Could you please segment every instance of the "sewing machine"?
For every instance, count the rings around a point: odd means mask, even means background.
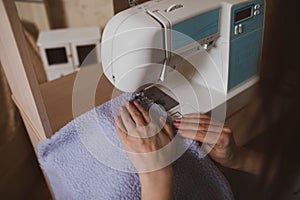
[[[261,54],[264,23],[264,0],[154,0],[128,9],[118,14],[111,19],[106,26],[103,33],[101,51],[103,70],[105,75],[116,88],[125,92],[133,92],[137,90],[143,99],[159,103],[172,115],[179,115],[194,112],[207,112],[220,105],[248,88],[258,81],[258,73]]]

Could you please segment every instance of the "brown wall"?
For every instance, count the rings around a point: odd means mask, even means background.
[[[124,10],[129,7],[129,5],[128,0],[113,0],[114,13],[117,13],[123,10]],[[136,1],[140,4],[144,2],[145,2],[150,0],[138,0]]]
[[[113,4],[112,0],[44,0],[45,3],[21,2],[16,2],[19,14],[22,20],[28,23],[35,25],[38,30],[44,30],[58,28],[74,27],[87,26],[98,26],[102,28],[113,15]]]

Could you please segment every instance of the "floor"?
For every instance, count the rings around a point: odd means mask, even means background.
[[[0,186],[0,199],[50,199],[50,195],[46,186],[34,152],[20,116],[17,109],[11,99],[9,88],[0,63],[0,100],[1,104],[0,113]]]

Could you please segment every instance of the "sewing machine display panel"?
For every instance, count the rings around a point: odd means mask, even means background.
[[[244,8],[241,10],[235,12],[235,23],[237,23],[244,20],[251,18],[253,13],[252,8],[254,7],[250,6],[245,8]]]

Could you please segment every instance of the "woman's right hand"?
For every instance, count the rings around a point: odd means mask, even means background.
[[[171,126],[162,118],[160,119],[161,124],[156,124],[154,119],[150,115],[148,111],[137,102],[129,103],[127,100],[126,107],[120,107],[120,116],[116,117],[115,121],[118,134],[123,145],[128,155],[139,174],[141,185],[141,196],[143,200],[150,199],[164,199],[162,200],[173,199],[173,169],[171,163],[168,163],[168,160],[173,157],[174,147],[170,144],[174,136]]]
[[[187,114],[182,118],[178,118],[173,124],[178,130],[178,134],[183,137],[195,140],[200,142],[206,144],[205,148],[209,153],[210,157],[217,162],[226,167],[234,168],[235,163],[236,159],[236,152],[238,148],[235,143],[231,129],[227,127],[223,126],[223,124],[216,121],[207,115],[197,113],[192,114]]]

